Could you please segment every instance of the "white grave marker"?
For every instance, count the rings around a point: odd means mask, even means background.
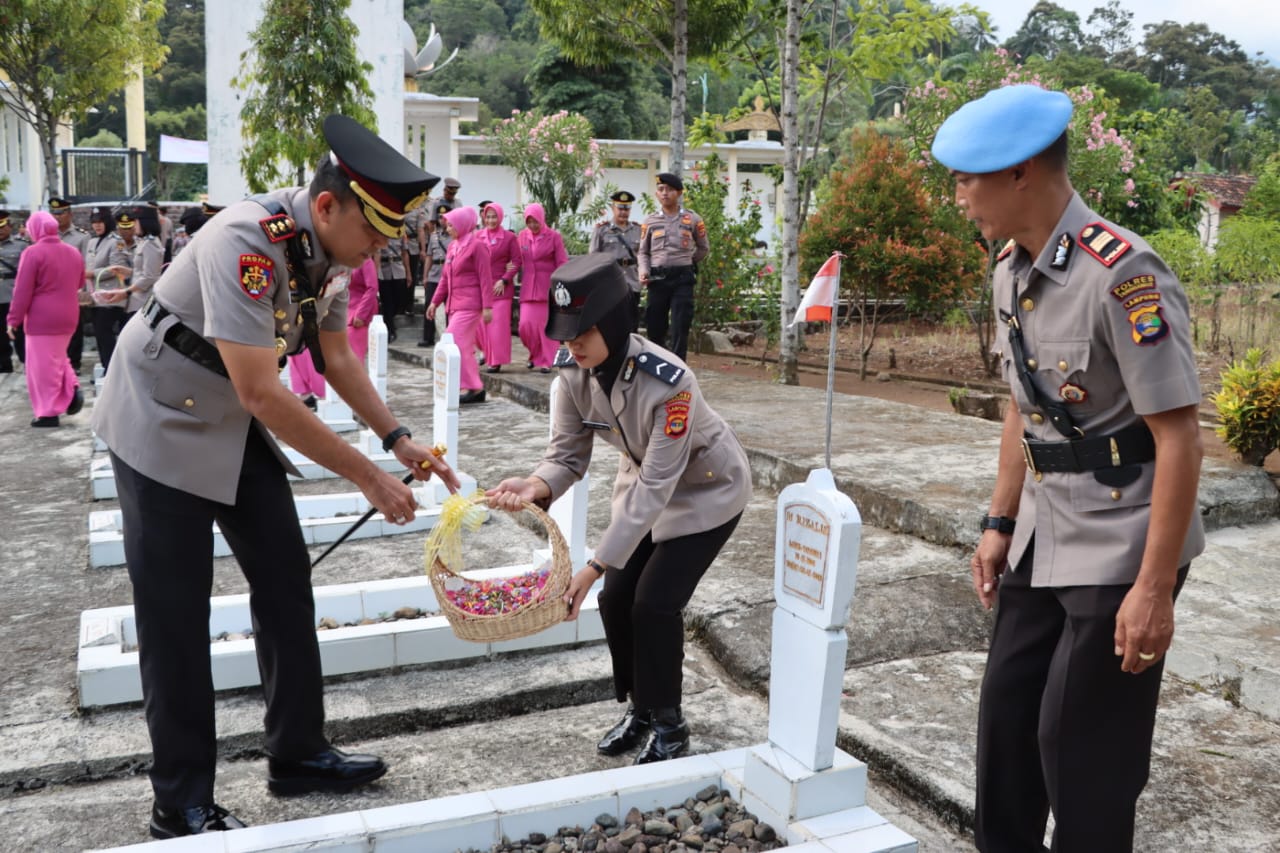
[[[439,337],[433,353],[433,444],[444,444],[447,449],[445,460],[455,471],[459,471],[458,458],[458,434],[460,379],[460,351],[451,334],[445,333]],[[441,504],[448,495],[447,489],[437,478],[431,481],[436,501]]]
[[[369,325],[367,360],[367,368],[369,378],[383,402],[387,402],[388,337],[386,325],[380,314],[376,314]]]

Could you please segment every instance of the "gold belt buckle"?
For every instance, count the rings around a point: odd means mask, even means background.
[[[1036,480],[1040,481],[1042,474],[1036,467],[1030,445],[1026,437],[1022,437],[1021,442],[1025,464]]]

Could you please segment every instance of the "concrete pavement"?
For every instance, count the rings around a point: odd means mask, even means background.
[[[922,840],[921,850],[967,849],[972,799],[973,733],[989,618],[970,590],[965,558],[993,480],[998,424],[844,395],[835,404],[832,467],[842,488],[855,499],[866,523],[850,635],[839,744],[872,765],[873,807]],[[0,700],[0,825],[12,850],[82,849],[143,841],[150,793],[141,775],[149,750],[139,708],[78,712],[74,692],[76,622],[81,609],[129,602],[125,571],[87,568],[88,409],[59,430],[31,430],[22,376],[0,377],[0,454],[6,473],[0,495],[0,574],[8,594],[0,601],[0,645],[6,656]],[[1280,849],[1280,620],[1272,593],[1280,579],[1280,530],[1275,489],[1263,474],[1234,466],[1207,462],[1200,503],[1211,530],[1209,552],[1195,563],[1182,599],[1157,730],[1152,781],[1140,804],[1140,851]],[[248,821],[260,823],[408,801],[617,765],[595,755],[591,744],[615,714],[603,649],[591,646],[500,657],[468,666],[425,668],[335,680],[326,691],[332,736],[344,745],[381,752],[394,762],[387,779],[359,795],[282,799],[266,794],[260,742],[261,702],[255,690],[219,698],[220,802]],[[699,378],[712,404],[736,427],[751,455],[758,491],[733,539],[702,583],[687,613],[686,703],[698,752],[764,741],[775,491],[823,463],[822,392],[746,381],[704,370]],[[518,351],[515,367],[485,376],[490,402],[461,410],[460,465],[483,485],[530,469],[545,445],[547,376],[525,370]],[[419,536],[346,543],[317,569],[316,584],[405,576],[422,571]],[[429,433],[431,392],[424,356],[407,328],[393,347],[389,386],[393,407],[412,428]],[[496,517],[467,547],[474,566],[512,561],[537,541],[516,517]],[[591,527],[603,529],[615,456],[604,446],[592,462]],[[214,594],[245,591],[233,561],[218,560]],[[299,484],[301,494],[351,488],[331,481]]]

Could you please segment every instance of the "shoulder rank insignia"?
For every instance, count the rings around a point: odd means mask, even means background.
[[[663,359],[652,353],[642,353],[636,358],[638,369],[670,385],[676,384],[683,375],[686,369],[675,365]]]
[[[999,262],[1005,259],[1014,249],[1016,245],[1015,241],[1011,239],[1003,247],[998,254],[996,260]]]
[[[1072,248],[1074,244],[1072,236],[1068,233],[1064,232],[1060,237],[1055,248],[1054,257],[1050,264],[1051,268],[1057,270],[1065,270],[1069,262]]]
[[[552,365],[557,368],[563,368],[575,366],[576,362],[568,349],[562,346],[556,353],[555,358]]]
[[[275,243],[285,241],[294,235],[295,224],[292,218],[286,213],[277,214],[261,219],[260,224],[270,242]]]
[[[666,412],[666,423],[664,429],[665,434],[672,438],[678,438],[686,432],[688,425],[691,396],[690,391],[682,391],[665,401],[664,405]]]
[[[239,260],[239,277],[243,291],[254,300],[258,300],[271,284],[273,273],[274,263],[271,259],[259,254],[241,254]]]
[[[1085,226],[1080,232],[1079,241],[1082,248],[1105,266],[1110,267],[1131,247],[1131,243],[1116,233],[1108,226],[1100,221]]]

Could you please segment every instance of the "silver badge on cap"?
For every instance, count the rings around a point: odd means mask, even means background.
[[[555,287],[554,292],[554,298],[556,305],[562,308],[569,306],[572,300],[569,291],[562,282],[558,282]]]

